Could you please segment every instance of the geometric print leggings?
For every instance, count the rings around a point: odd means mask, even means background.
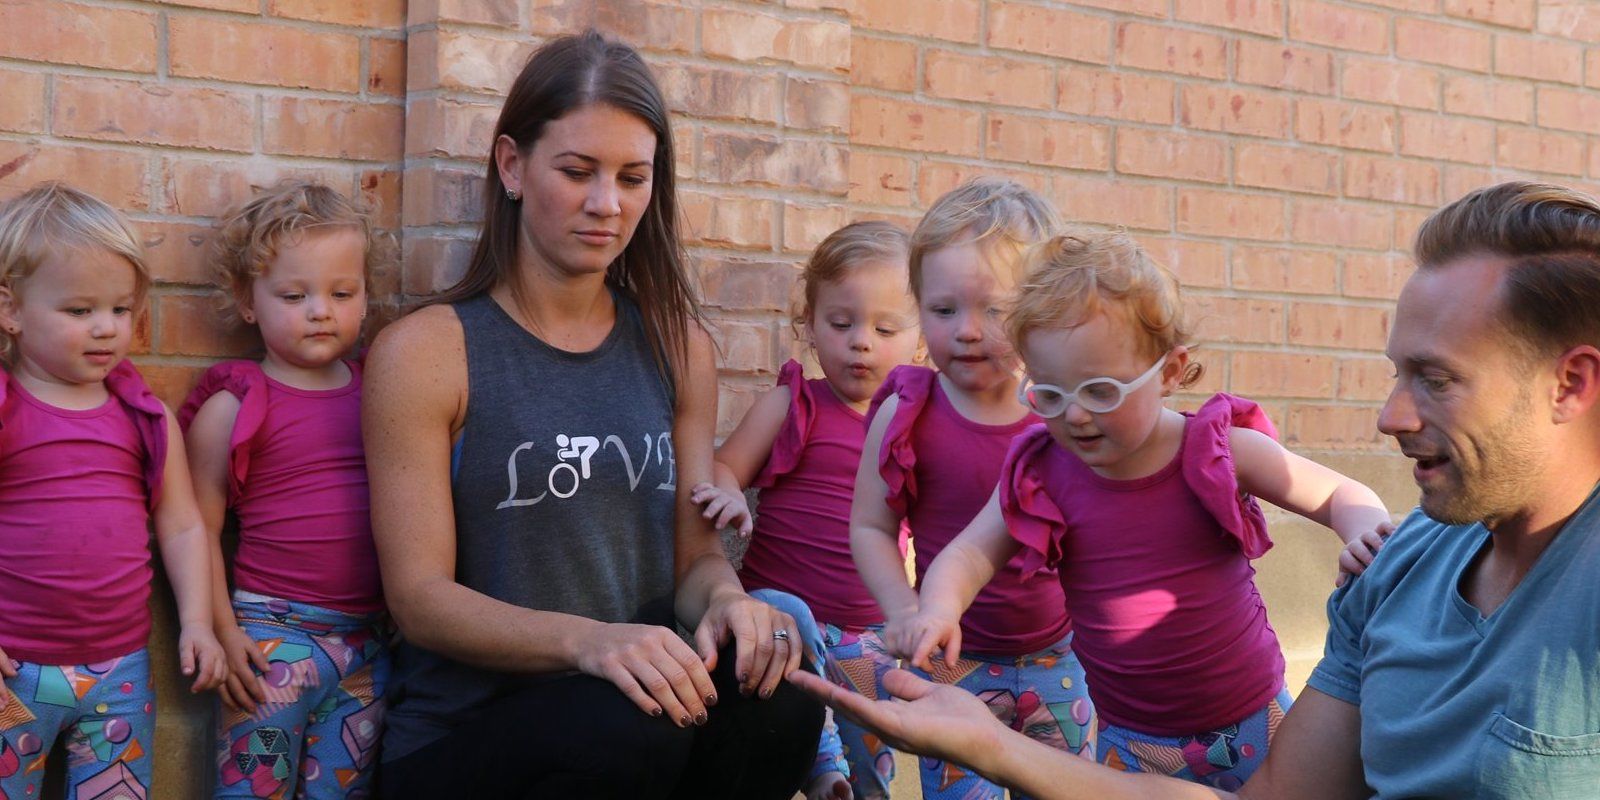
[[[40,796],[47,757],[59,736],[66,735],[67,800],[113,797],[147,798],[151,779],[154,730],[154,691],[150,676],[148,650],[143,647],[131,654],[91,664],[61,666],[22,662],[17,676],[0,684],[0,800],[34,800]]]
[[[389,679],[389,623],[387,613],[354,614],[236,590],[232,604],[240,626],[263,650],[271,668],[262,678],[267,698],[252,715],[218,704],[217,773],[216,798],[309,798],[319,800],[366,798],[370,793],[385,710],[384,692]]]

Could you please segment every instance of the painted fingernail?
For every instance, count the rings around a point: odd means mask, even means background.
[[[707,722],[708,718],[707,714],[703,711],[696,715],[695,720],[695,725],[703,725]]]
[[[760,695],[762,699],[769,699],[772,693],[772,689],[768,688],[761,689]]]
[[[744,672],[739,674],[738,679],[741,683],[748,681],[748,672]]]
[[[659,717],[663,716],[663,709],[658,707],[654,709],[650,712],[653,717]]]
[[[717,695],[713,693],[706,695],[706,700],[708,705],[712,705],[714,706],[717,702]]]
[[[688,727],[692,721],[689,715],[686,714],[680,717],[680,725],[683,727]]]

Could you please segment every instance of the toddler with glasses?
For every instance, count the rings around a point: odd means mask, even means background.
[[[1053,237],[1028,255],[1029,268],[1006,323],[1006,334],[1025,361],[1029,379],[1018,387],[1019,399],[1043,420],[1013,440],[995,493],[981,513],[933,562],[921,586],[918,614],[906,623],[912,662],[926,669],[936,648],[952,663],[961,649],[960,615],[997,570],[1020,553],[1027,573],[1056,569],[1075,628],[1074,648],[1083,665],[1099,719],[1097,760],[1120,770],[1161,773],[1228,790],[1238,789],[1263,760],[1271,737],[1291,702],[1283,681],[1284,661],[1249,564],[1272,546],[1256,496],[1329,527],[1347,544],[1340,557],[1341,581],[1366,569],[1392,525],[1385,504],[1363,484],[1290,452],[1274,441],[1274,428],[1256,403],[1218,393],[1192,414],[1167,409],[1162,398],[1198,379],[1201,365],[1192,361],[1177,281],[1125,234],[1081,231]]]

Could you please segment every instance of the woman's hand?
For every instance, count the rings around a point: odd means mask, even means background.
[[[752,530],[752,518],[747,501],[742,492],[730,492],[720,488],[710,482],[701,482],[691,489],[691,501],[697,505],[703,506],[702,517],[711,521],[718,531],[731,526],[735,528],[741,539],[748,539]]]
[[[716,692],[707,667],[691,648],[671,630],[661,626],[615,623],[600,625],[579,654],[577,666],[583,673],[609,681],[615,685],[644,712],[653,716],[665,716],[681,727],[704,724],[707,719],[707,707],[716,703]]]
[[[217,691],[222,701],[228,708],[254,715],[259,703],[265,702],[266,696],[261,676],[269,672],[270,664],[257,643],[237,625],[230,622],[218,630],[217,638],[223,652],[227,669],[227,677]]]
[[[208,625],[182,625],[178,642],[180,667],[185,676],[195,676],[190,690],[196,693],[216,688],[224,682],[229,674],[223,650]]]
[[[961,642],[959,614],[951,615],[925,605],[912,615],[892,618],[887,621],[883,633],[883,641],[890,651],[910,664],[926,671],[933,670],[931,658],[936,649],[941,651],[946,664],[953,668],[959,657]]]
[[[735,674],[744,695],[755,693],[764,698],[769,697],[783,678],[800,667],[803,645],[800,632],[791,616],[742,592],[728,591],[719,594],[712,600],[695,633],[696,646],[707,670],[715,669],[717,653],[731,635],[735,643]]]

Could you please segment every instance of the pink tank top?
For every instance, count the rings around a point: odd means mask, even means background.
[[[864,417],[837,398],[824,379],[806,380],[799,363],[791,359],[781,368],[777,384],[790,390],[789,413],[775,439],[767,463],[751,485],[761,488],[754,533],[738,574],[746,589],[773,588],[793,593],[809,604],[818,621],[846,628],[858,628],[883,622],[882,613],[856,571],[849,544],[849,517],[855,477],[865,435]]]
[[[1254,403],[1219,393],[1188,419],[1179,454],[1158,473],[1131,481],[1101,477],[1069,451],[1057,445],[1043,425],[1032,427],[1014,442],[1006,461],[1001,504],[1011,533],[1022,545],[1027,571],[1057,567],[1075,626],[1074,648],[1085,669],[1097,712],[1108,722],[1152,735],[1181,736],[1231,725],[1264,707],[1283,685],[1284,661],[1248,563],[1272,546],[1258,503],[1238,489],[1229,443],[1230,427],[1248,427],[1276,436],[1271,423]]]
[[[319,391],[297,389],[267,377],[256,362],[232,361],[212,366],[191,393],[179,415],[186,427],[206,400],[220,390],[237,396],[241,404],[230,439],[229,503],[239,522],[239,546],[233,563],[236,586],[255,593],[303,602],[350,613],[368,613],[384,607],[370,525],[368,491],[360,424],[360,364],[348,361],[353,378],[344,388]]]
[[[1014,436],[1039,419],[1031,413],[1013,425],[984,425],[967,420],[951,404],[938,383],[936,371],[923,367],[897,366],[875,396],[869,417],[890,394],[899,396],[897,410],[885,429],[879,455],[879,471],[887,486],[887,506],[908,519],[914,542],[916,572],[919,582],[938,553],[966,527],[988,501],[995,490],[1004,458]],[[1023,575],[1020,553],[985,586],[961,620],[963,650],[1000,655],[1022,655],[1046,649],[1072,631],[1059,582],[1053,573]]]
[[[12,659],[51,665],[88,664],[126,655],[146,646],[150,628],[150,511],[158,500],[166,452],[166,412],[128,361],[122,361],[104,380],[111,397],[102,406],[87,410],[62,410],[33,397],[13,378],[0,369],[0,567],[0,645]]]

